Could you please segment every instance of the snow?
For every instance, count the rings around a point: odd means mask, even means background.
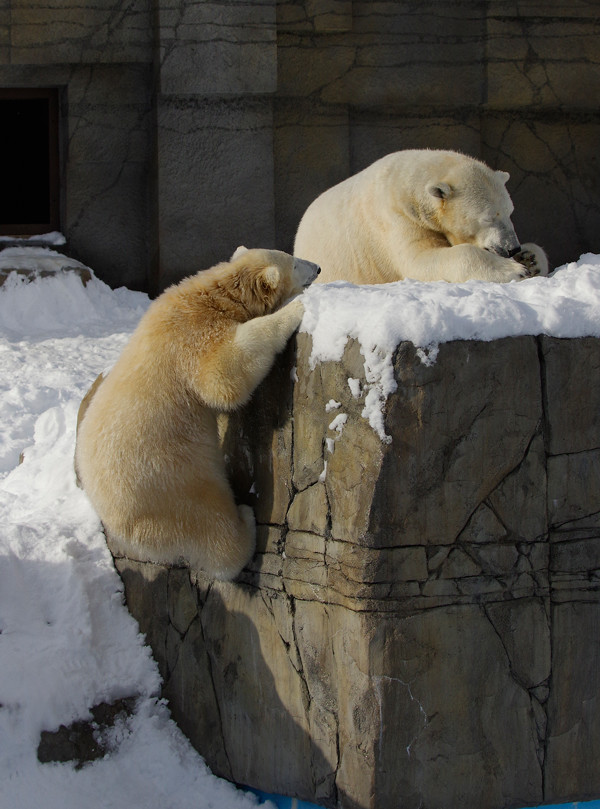
[[[336,431],[341,434],[344,426],[347,421],[348,417],[346,413],[339,413],[333,420],[329,425],[327,429]]]
[[[360,379],[349,377],[347,383],[354,398],[357,399],[360,397],[362,390],[361,383]]]
[[[97,518],[83,492],[77,488],[72,465],[78,404],[96,375],[113,363],[149,303],[147,296],[124,289],[113,291],[95,277],[84,287],[76,273],[62,272],[32,281],[13,272],[0,289],[0,676],[0,809],[38,807],[42,795],[45,809],[104,809],[123,806],[174,809],[256,807],[258,799],[213,776],[171,720],[166,705],[159,699],[159,673],[144,639],[124,605],[123,586],[114,569]],[[507,335],[547,333],[562,337],[600,334],[600,256],[587,255],[544,279],[530,279],[517,284],[421,284],[410,281],[379,287],[354,287],[346,283],[312,287],[305,294],[306,311],[301,329],[313,334],[312,363],[340,358],[349,335],[360,342],[366,365],[366,391],[355,378],[347,380],[353,395],[365,397],[365,415],[378,431],[382,430],[381,405],[393,388],[392,353],[399,340],[411,340],[423,349],[423,361],[433,362],[438,343],[455,339],[493,339]],[[39,764],[36,753],[41,731],[89,717],[94,704],[137,695],[135,714],[119,722],[109,734],[112,749],[105,757],[78,770],[71,764]],[[19,246],[16,254],[0,256],[30,267],[64,267],[64,258],[44,248]],[[330,426],[338,438],[346,415],[338,412]]]
[[[35,261],[35,271],[54,271],[67,268],[82,269],[87,269],[84,265],[74,259],[55,252],[48,247],[36,246],[13,246],[4,248],[0,253],[0,271],[30,269],[33,261]]]
[[[38,234],[27,237],[23,237],[17,238],[13,236],[0,236],[0,243],[5,242],[25,246],[34,242],[38,244],[42,243],[47,245],[60,246],[66,244],[66,239],[64,235],[56,230],[45,234]]]
[[[392,363],[394,350],[401,341],[411,341],[417,348],[422,362],[430,364],[436,361],[439,343],[455,340],[492,340],[510,336],[547,334],[559,337],[600,336],[600,257],[586,253],[579,260],[556,269],[549,277],[540,277],[504,284],[475,281],[459,284],[440,282],[426,283],[409,280],[389,284],[358,287],[342,281],[322,286],[314,285],[304,293],[305,309],[301,330],[311,334],[313,343],[310,364],[341,359],[349,336],[358,340],[365,360],[366,385],[363,415],[383,441],[389,441],[383,426],[383,407],[388,395],[396,389]],[[359,395],[356,379],[347,381],[354,395]]]

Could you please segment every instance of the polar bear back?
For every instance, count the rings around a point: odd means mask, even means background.
[[[255,521],[249,505],[237,503],[228,481],[218,433],[217,414],[243,405],[271,368],[276,356],[302,321],[303,307],[299,295],[316,276],[320,268],[279,251],[241,248],[230,262],[224,262],[191,276],[165,291],[148,309],[111,371],[97,380],[83,400],[79,413],[75,460],[78,478],[104,525],[112,552],[157,564],[185,564],[196,573],[227,580],[235,577],[252,556],[255,543]]]
[[[392,156],[388,156],[321,194],[309,207],[302,218],[296,235],[294,254],[318,263],[322,271],[318,282],[345,280],[355,283],[378,283],[398,280],[398,271],[391,255],[392,249],[389,240],[383,237],[389,227],[388,220],[393,209],[389,204],[385,191],[388,187]],[[396,224],[403,232],[405,224],[400,221]]]
[[[353,176],[322,193],[307,209],[299,224],[294,247],[294,254],[320,264],[322,271],[319,282],[342,280],[358,283],[384,283],[405,279],[458,281],[473,278],[504,281],[525,277],[524,267],[511,259],[520,246],[511,221],[513,204],[505,187],[509,174],[493,170],[480,161],[457,152],[438,150],[407,150],[387,155]]]

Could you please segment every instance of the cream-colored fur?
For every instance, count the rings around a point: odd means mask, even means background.
[[[323,268],[318,282],[345,280],[355,283],[385,283],[407,278],[425,281],[441,280],[459,282],[474,279],[505,282],[548,272],[548,263],[543,249],[533,244],[520,245],[510,219],[514,207],[505,187],[509,175],[457,152],[428,150],[408,150],[387,155],[362,171],[321,194],[308,208],[301,220],[295,240],[294,253],[319,264]]]
[[[79,479],[99,515],[111,540],[111,549],[130,558],[161,563],[183,563],[216,579],[233,579],[251,558],[255,545],[255,524],[251,507],[236,504],[226,474],[217,432],[217,413],[237,408],[248,400],[303,317],[303,305],[297,296],[317,275],[319,267],[277,251],[238,249],[230,261],[199,273],[170,288],[153,302],[110,373],[97,381],[81,404],[75,462]]]

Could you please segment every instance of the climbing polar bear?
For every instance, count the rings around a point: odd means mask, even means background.
[[[114,367],[96,380],[80,406],[75,462],[78,478],[102,521],[115,554],[158,563],[183,563],[214,578],[232,580],[253,556],[255,545],[255,522],[251,507],[236,504],[226,474],[217,428],[217,412],[231,410],[245,403],[270,369],[275,358],[302,320],[303,306],[297,295],[317,277],[318,266],[277,251],[239,248],[230,261],[197,274],[166,290],[148,309]]]
[[[424,281],[462,282],[471,279],[506,282],[534,275],[547,275],[548,263],[543,250],[535,244],[520,245],[510,218],[514,207],[505,186],[509,176],[506,172],[495,171],[473,158],[452,151],[408,150],[388,155],[357,174],[324,192],[309,206],[300,223],[295,240],[294,253],[319,264],[323,268],[319,281],[345,280],[361,284],[386,283],[408,278]]]

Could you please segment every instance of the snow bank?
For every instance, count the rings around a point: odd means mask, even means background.
[[[0,236],[0,243],[7,242],[21,246],[26,246],[34,242],[38,244],[42,243],[46,245],[62,246],[66,243],[66,239],[64,235],[56,230],[45,234],[36,234],[28,237]]]
[[[29,282],[11,275],[0,291],[0,809],[34,809],[42,802],[47,809],[105,809],[118,806],[179,809],[253,807],[257,799],[214,777],[177,728],[159,697],[160,676],[144,639],[124,605],[123,585],[115,570],[97,518],[83,492],[76,487],[73,467],[76,415],[81,398],[98,372],[113,363],[149,302],[146,296],[124,290],[113,291],[95,278],[85,287],[74,273]],[[91,706],[127,696],[139,697],[135,713],[112,730],[108,756],[77,771],[72,764],[39,764],[36,753],[41,731],[90,717]]]
[[[59,273],[32,281],[25,276],[11,273],[0,289],[0,335],[10,339],[33,339],[37,337],[85,335],[89,337],[100,337],[119,331],[132,331],[149,304],[147,295],[122,288],[113,290],[94,276],[85,287],[76,273]],[[31,269],[31,255],[26,259],[22,257],[23,269]],[[4,252],[0,252],[0,264]]]

